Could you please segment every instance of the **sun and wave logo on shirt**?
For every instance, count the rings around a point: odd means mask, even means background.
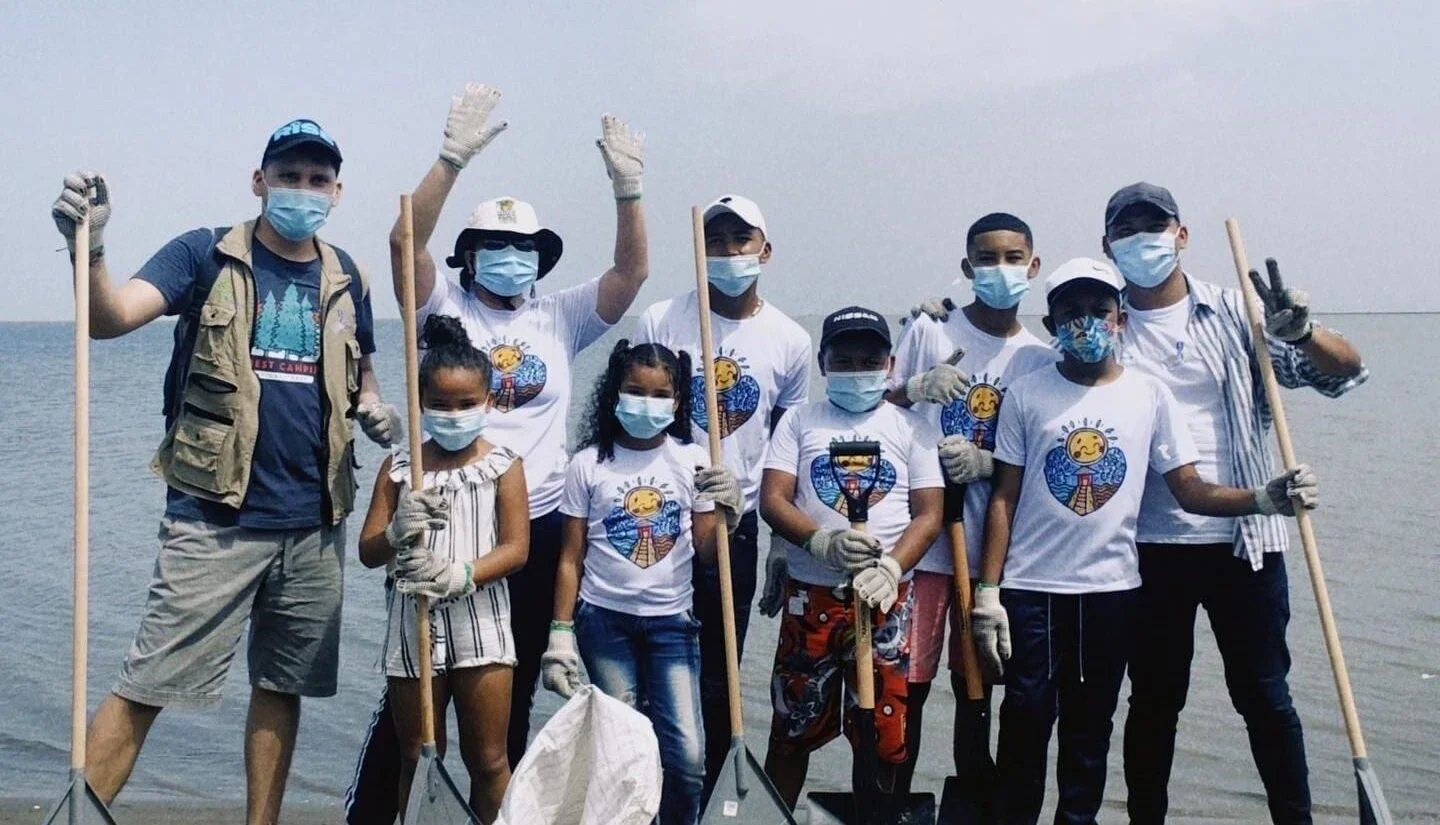
[[[814,458],[810,466],[810,482],[822,504],[849,518],[849,510],[845,496],[858,497],[869,488],[868,505],[873,507],[886,497],[896,484],[896,470],[892,463],[881,456],[831,456],[828,452]],[[831,443],[843,443],[846,439],[834,439]]]
[[[1049,492],[1063,505],[1082,517],[1098,510],[1116,494],[1125,479],[1128,464],[1124,453],[1116,446],[1114,428],[1103,428],[1099,419],[1092,425],[1086,417],[1078,426],[1071,420],[1062,429],[1056,445],[1046,456],[1044,472]]]
[[[527,343],[518,339],[502,339],[491,341],[486,348],[491,366],[491,408],[503,413],[512,411],[537,397],[545,387],[548,375],[547,367],[541,359],[530,351]]]
[[[669,485],[656,479],[638,478],[622,485],[610,512],[603,521],[610,544],[617,552],[642,569],[658,564],[672,551],[681,532],[682,509]]]
[[[999,409],[1006,391],[1001,385],[999,377],[984,373],[971,377],[971,385],[966,395],[942,408],[940,418],[941,429],[945,436],[962,435],[981,449],[993,450]]]
[[[721,439],[727,437],[746,423],[758,409],[760,398],[760,387],[756,379],[748,374],[749,366],[747,359],[738,355],[734,349],[718,348],[714,365],[716,380],[717,404]],[[699,366],[699,373],[692,378],[692,399],[691,418],[694,425],[709,432],[709,417],[706,405],[703,366]]]

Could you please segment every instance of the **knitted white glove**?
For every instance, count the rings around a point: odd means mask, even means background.
[[[811,555],[838,570],[853,572],[869,567],[882,552],[881,544],[874,536],[851,529],[819,529],[806,541],[805,548]]]
[[[1304,510],[1315,509],[1318,505],[1318,478],[1308,465],[1303,464],[1268,481],[1264,487],[1258,487],[1253,490],[1258,513],[1264,515],[1279,515],[1294,517],[1296,513],[1296,500]]]
[[[855,574],[852,585],[860,599],[870,607],[879,609],[881,613],[887,613],[897,600],[900,580],[903,573],[898,562],[888,555],[881,555],[874,565]]]
[[[461,97],[452,98],[439,157],[457,169],[463,169],[472,157],[480,151],[509,126],[507,121],[486,129],[486,122],[490,114],[501,98],[501,91],[488,86],[472,83],[467,85]]]
[[[617,200],[628,200],[640,198],[642,190],[644,133],[632,133],[625,121],[606,113],[602,118],[602,136],[596,142],[605,164],[607,173],[611,179],[614,196]]]
[[[580,658],[577,651],[572,623],[552,622],[548,640],[548,646],[541,660],[541,674],[544,687],[567,699],[573,695],[583,684],[580,674]]]
[[[1011,642],[1008,615],[1000,600],[999,587],[982,585],[976,588],[971,614],[973,635],[982,667],[992,683],[998,683],[1004,675],[1004,662],[1011,656]]]
[[[939,459],[947,481],[952,484],[966,484],[978,480],[990,478],[993,472],[993,452],[980,448],[963,435],[958,434],[945,437],[938,444]]]
[[[103,254],[103,230],[111,214],[111,208],[107,185],[102,175],[94,172],[79,171],[67,176],[64,180],[61,194],[52,206],[52,216],[61,234],[65,237],[71,257],[75,255],[75,235],[81,219],[88,211],[90,215],[89,232],[90,258],[97,258]]]

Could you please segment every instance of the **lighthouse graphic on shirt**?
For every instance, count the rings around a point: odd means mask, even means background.
[[[1105,428],[1099,419],[1093,425],[1085,418],[1077,425],[1073,420],[1064,426],[1055,446],[1046,456],[1044,473],[1049,491],[1061,504],[1082,517],[1094,512],[1104,506],[1120,488],[1126,476],[1127,462],[1125,455],[1115,444],[1114,428]]]
[[[527,343],[518,339],[497,339],[491,341],[486,347],[491,365],[491,407],[500,412],[509,412],[527,403],[537,397],[545,387],[548,375],[545,363],[530,350]]]
[[[303,294],[292,281],[277,301],[274,291],[267,291],[265,298],[257,303],[251,350],[252,365],[258,377],[265,380],[313,384],[317,373],[320,350],[319,314],[308,293]]]
[[[672,551],[681,532],[682,509],[669,485],[654,479],[638,478],[622,485],[610,512],[603,521],[610,544],[620,554],[642,569],[658,564]]]
[[[725,438],[742,427],[754,414],[758,408],[760,399],[760,387],[758,381],[748,373],[749,367],[748,360],[732,350],[718,348],[714,366],[715,370],[718,414],[714,418],[719,421],[721,439]],[[703,365],[692,379],[692,423],[699,428],[708,432],[710,419],[706,405]]]

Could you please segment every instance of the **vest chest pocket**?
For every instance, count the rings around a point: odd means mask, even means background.
[[[244,345],[249,340],[248,330],[244,335],[231,328],[236,314],[235,306],[207,302],[201,309],[193,352],[192,373],[201,372],[206,373],[233,386],[238,369],[236,363],[237,358],[250,356]]]

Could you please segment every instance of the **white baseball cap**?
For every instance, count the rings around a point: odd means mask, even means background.
[[[726,213],[734,214],[751,227],[759,229],[768,241],[769,236],[764,217],[758,205],[754,201],[739,195],[729,194],[720,197],[707,206],[703,215],[703,222],[707,223],[715,216]]]
[[[1113,289],[1118,293],[1124,290],[1125,284],[1120,276],[1111,265],[1104,261],[1085,257],[1068,259],[1054,270],[1045,280],[1045,289],[1048,302],[1059,289],[1074,282],[1084,280],[1095,281]]]
[[[447,265],[457,269],[465,266],[465,253],[473,247],[479,235],[499,233],[534,237],[540,255],[539,277],[543,277],[558,261],[563,251],[563,244],[558,234],[540,225],[532,204],[510,197],[502,197],[480,203],[471,214],[464,228],[457,237],[454,255],[447,259]]]

